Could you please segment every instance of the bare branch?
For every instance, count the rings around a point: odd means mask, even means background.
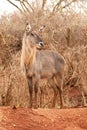
[[[26,13],[26,11],[21,1],[20,0],[20,4],[24,12]]]
[[[42,4],[42,8],[43,10],[45,5],[47,1],[47,0],[43,0]]]
[[[53,11],[52,13],[57,12],[59,7],[61,7],[61,11],[63,8],[69,7],[69,5],[73,4],[71,3],[78,1],[76,0],[72,0],[68,2],[67,0],[59,0],[59,2],[54,6]],[[60,4],[64,1],[66,4],[63,6]]]
[[[28,8],[24,2],[26,1],[22,0],[21,3],[23,5],[27,12],[30,12]]]
[[[73,0],[71,1],[64,6],[63,5],[62,9],[67,7],[72,4],[72,3],[76,1],[77,0]]]
[[[63,0],[60,0],[54,7],[52,12],[54,13],[56,10],[56,8],[58,8]]]
[[[15,4],[12,2],[12,1],[8,0],[7,1],[14,6],[22,13],[24,12]]]
[[[33,12],[34,12],[34,10],[28,1],[29,0],[25,0],[25,1]]]

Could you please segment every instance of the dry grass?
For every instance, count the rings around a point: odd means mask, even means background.
[[[86,23],[87,19],[85,17],[85,21],[84,18],[85,16],[82,17],[81,23],[77,24],[81,17],[80,15],[74,16],[71,13],[71,16],[65,16],[63,17],[60,15],[49,16],[49,14],[45,15],[40,15],[34,14],[28,17],[26,15],[25,17],[15,13],[11,16],[9,21],[7,20],[7,16],[4,17],[6,17],[4,21],[0,25],[0,33],[1,31],[0,39],[0,89],[0,105],[10,105],[25,106],[27,107],[29,103],[28,87],[27,86],[26,81],[23,76],[20,69],[20,64],[21,46],[21,42],[23,34],[25,27],[25,21],[29,21],[31,24],[33,32],[34,30],[46,43],[46,48],[51,49],[53,49],[59,52],[65,57],[67,66],[66,67],[64,81],[64,94],[66,106],[74,106],[79,104],[75,102],[76,99],[72,99],[75,101],[73,101],[68,100],[72,97],[70,97],[66,98],[69,92],[72,88],[79,88],[80,94],[80,98],[77,97],[78,102],[81,97],[81,93],[82,95],[84,91],[85,95],[87,95],[86,89],[82,89],[85,87],[83,86],[87,86],[87,45],[86,26],[85,22]],[[51,98],[52,97],[49,96],[51,92],[52,94],[49,84],[47,90],[45,88],[44,92],[45,98],[45,102],[43,105],[49,106]],[[40,33],[39,29],[41,25],[45,25],[45,29],[41,32]],[[82,100],[80,105],[84,104],[83,103],[83,100]],[[69,22],[72,17],[71,23]],[[41,84],[42,87],[43,82],[43,80]],[[46,88],[46,84],[43,85]]]

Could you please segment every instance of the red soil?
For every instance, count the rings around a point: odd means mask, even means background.
[[[13,109],[9,107],[1,107],[0,110],[0,130],[87,130],[87,108],[82,108],[64,109],[37,109],[21,108]]]

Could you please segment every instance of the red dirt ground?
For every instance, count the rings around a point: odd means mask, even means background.
[[[21,108],[13,109],[9,107],[1,107],[0,110],[0,130],[87,130],[87,108],[82,108],[64,109],[37,109]]]

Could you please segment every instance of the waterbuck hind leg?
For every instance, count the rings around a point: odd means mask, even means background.
[[[59,90],[60,103],[60,108],[62,108],[64,104],[63,95],[63,73],[58,73],[56,76],[55,74],[54,81],[57,87],[58,92]]]
[[[63,108],[64,103],[63,96],[63,82],[62,78],[59,77],[57,80],[58,82],[57,88],[59,92],[60,102],[60,108]]]
[[[32,96],[33,92],[32,79],[33,78],[27,78],[28,83],[29,93],[30,98],[29,107],[32,108],[33,102]]]
[[[44,104],[44,87],[42,87],[44,86],[40,87],[40,107],[43,108]]]
[[[63,102],[62,91],[60,87],[57,87],[59,91],[60,101],[60,108],[63,108]]]

